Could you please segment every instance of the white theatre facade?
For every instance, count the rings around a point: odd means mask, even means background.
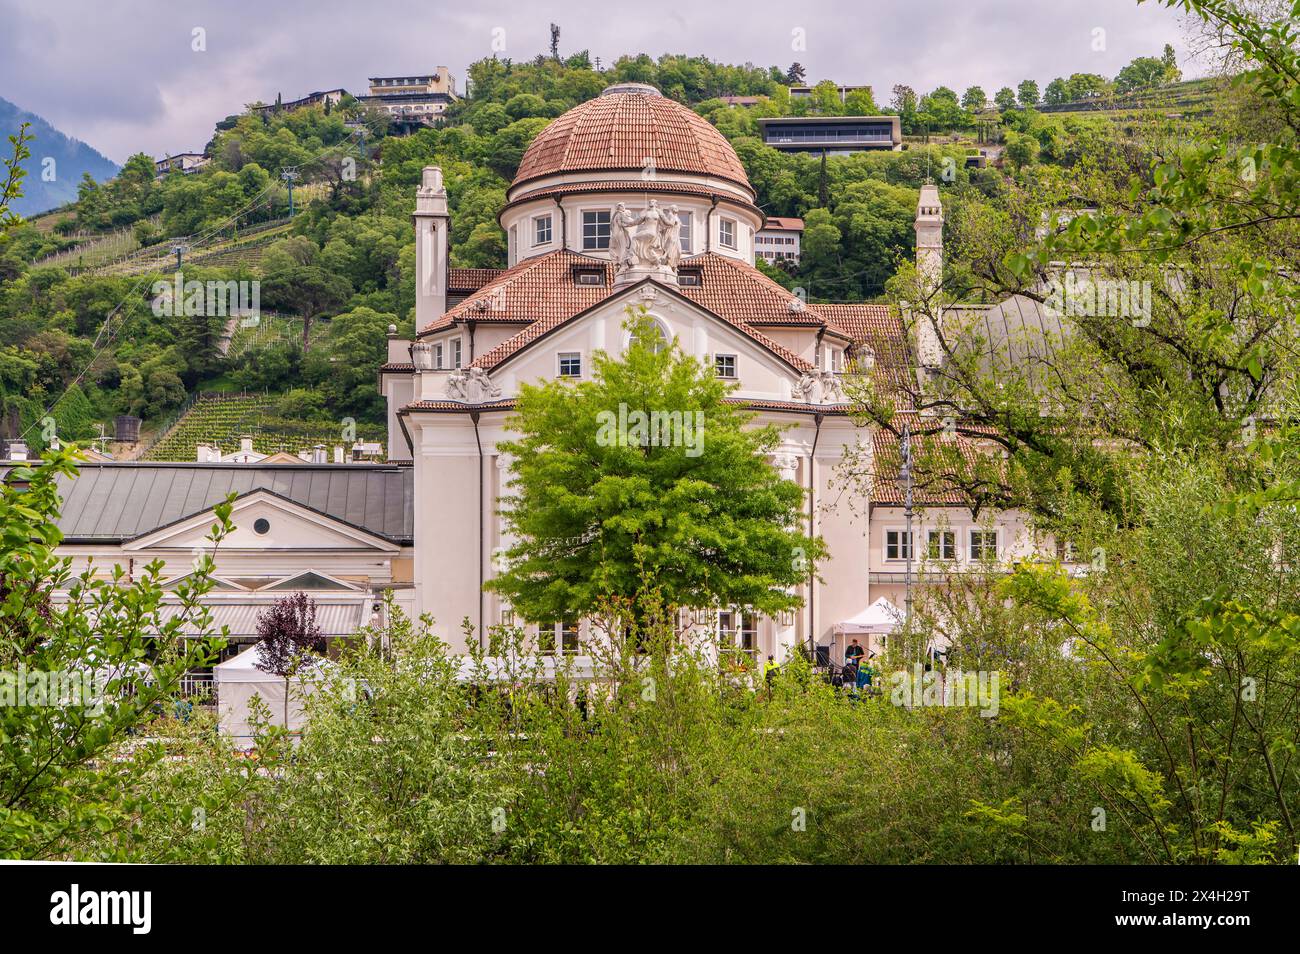
[[[902,499],[892,478],[848,482],[841,464],[850,456],[869,472],[872,450],[892,438],[852,419],[841,382],[850,359],[899,365],[888,373],[910,373],[912,352],[896,309],[881,304],[808,304],[754,268],[755,236],[765,222],[741,164],[726,139],[696,114],[644,86],[626,83],[566,113],[540,134],[522,161],[499,219],[508,236],[509,266],[460,301],[449,301],[448,205],[439,169],[427,167],[416,200],[417,275],[416,338],[392,338],[379,383],[388,403],[390,456],[410,460],[414,473],[414,567],[410,606],[437,619],[441,630],[457,636],[465,619],[481,634],[495,624],[517,620],[501,596],[483,590],[511,539],[498,501],[509,493],[510,461],[500,450],[520,385],[559,377],[581,380],[590,376],[593,354],[625,349],[627,309],[644,306],[664,336],[735,384],[734,397],[784,432],[771,464],[807,491],[807,520],[831,556],[799,591],[805,606],[779,618],[757,618],[740,607],[703,608],[692,614],[744,650],[781,659],[798,642],[842,647],[841,627],[881,597],[902,608],[908,570]],[[1003,562],[1034,552],[1031,534],[1016,515],[976,522],[958,500],[937,499],[917,512],[914,561],[928,548],[949,568],[994,555]],[[923,265],[935,268],[942,253],[942,212],[936,187],[926,186],[917,212],[918,250]],[[589,637],[583,621],[536,634],[539,647],[573,645]]]

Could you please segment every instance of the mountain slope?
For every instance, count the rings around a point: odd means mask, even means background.
[[[0,140],[17,132],[23,122],[31,123],[29,133],[36,137],[28,144],[32,155],[24,164],[27,174],[22,183],[23,196],[12,204],[13,210],[22,215],[28,216],[60,206],[77,198],[77,187],[84,172],[88,172],[99,182],[118,174],[119,167],[93,148],[60,132],[44,119],[21,109],[7,100],[0,98]],[[53,181],[46,181],[42,171],[48,168],[53,170]],[[45,162],[47,158],[55,160],[52,166]]]

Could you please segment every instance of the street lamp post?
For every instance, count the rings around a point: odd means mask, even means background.
[[[905,535],[906,557],[905,580],[905,631],[910,639],[911,630],[913,599],[913,515],[912,460],[910,428],[905,423],[901,436],[901,461],[900,478],[903,484],[904,494]]]

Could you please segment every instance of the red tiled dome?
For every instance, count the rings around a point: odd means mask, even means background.
[[[642,170],[649,158],[657,171],[706,175],[727,179],[744,187],[752,195],[753,191],[738,156],[724,136],[702,117],[644,84],[620,84],[609,88],[600,96],[569,110],[544,129],[526,151],[512,185],[559,173],[604,170],[624,172]]]

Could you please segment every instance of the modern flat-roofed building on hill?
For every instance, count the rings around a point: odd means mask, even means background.
[[[902,142],[901,124],[898,116],[819,116],[815,117],[787,117],[758,119],[764,144],[783,151],[840,154],[871,150],[900,150]]]
[[[872,94],[873,88],[869,85],[838,85],[837,90],[841,102],[846,102],[849,95],[855,92],[864,91],[868,94]],[[804,85],[789,87],[789,93],[792,100],[811,99],[815,87]]]

